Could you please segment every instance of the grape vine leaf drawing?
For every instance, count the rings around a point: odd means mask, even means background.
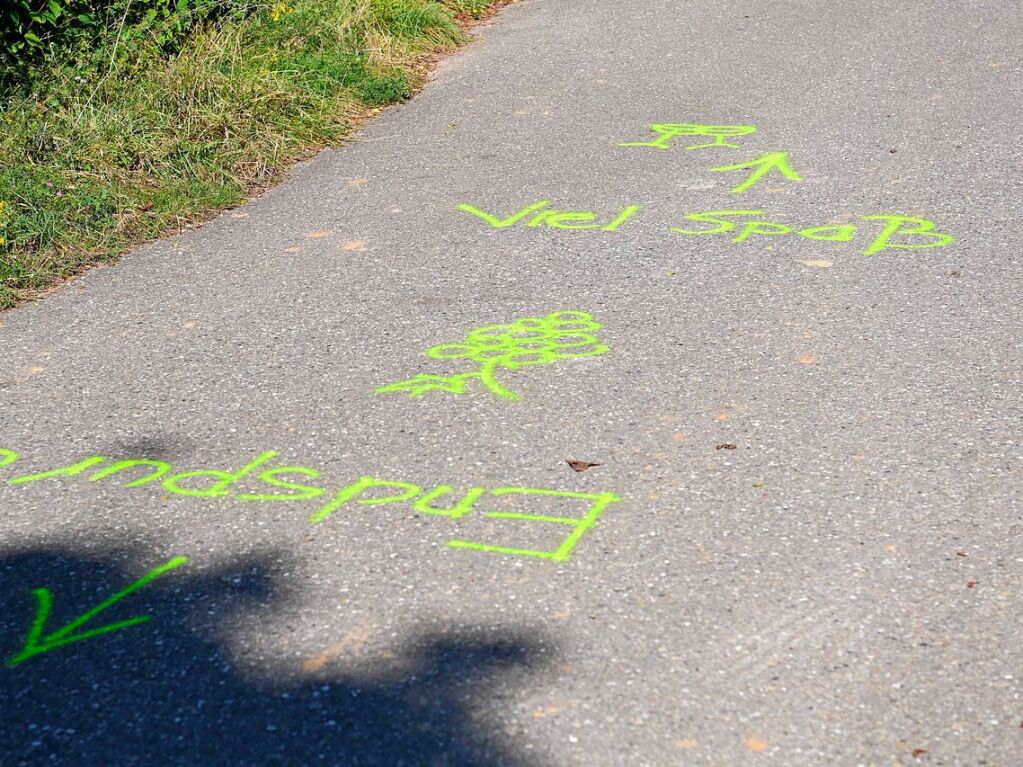
[[[593,333],[603,327],[588,314],[578,311],[560,311],[541,317],[524,317],[504,325],[490,325],[472,330],[461,343],[441,344],[427,349],[424,354],[432,359],[469,360],[478,366],[473,370],[450,376],[424,374],[376,388],[377,393],[401,392],[416,399],[432,391],[440,391],[455,394],[464,394],[472,380],[476,379],[496,397],[518,401],[521,396],[503,385],[495,375],[500,371],[549,364],[562,360],[601,355],[610,349]]]
[[[468,379],[465,375],[448,377],[429,374],[420,374],[408,380],[380,387],[375,391],[379,393],[393,391],[403,391],[413,398],[418,398],[431,391],[443,391],[455,394],[462,394],[466,391]]]

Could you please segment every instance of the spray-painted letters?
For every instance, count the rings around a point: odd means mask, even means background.
[[[560,561],[567,561],[585,533],[593,527],[607,506],[621,499],[612,492],[588,493],[564,490],[524,487],[471,487],[459,496],[453,486],[445,484],[429,487],[410,482],[363,476],[336,490],[308,482],[320,479],[320,470],[305,466],[268,466],[279,453],[266,450],[237,470],[203,469],[180,471],[165,461],[146,459],[112,459],[96,455],[58,468],[19,475],[7,480],[8,485],[16,486],[65,477],[79,477],[88,482],[124,482],[123,488],[135,488],[157,482],[171,496],[198,498],[230,498],[244,502],[291,502],[327,498],[307,517],[311,524],[322,524],[344,509],[394,504],[407,504],[418,513],[457,521],[475,511],[478,503],[489,497],[513,496],[525,503],[568,505],[567,516],[521,512],[479,510],[479,514],[486,519],[527,521],[569,526],[571,531],[552,548],[536,549],[457,539],[449,541],[450,547]],[[0,448],[0,467],[9,466],[19,460],[18,453]]]
[[[711,226],[693,227],[674,226],[669,229],[675,234],[699,236],[728,234],[731,242],[740,243],[756,236],[792,235],[820,242],[850,242],[859,239],[863,246],[863,255],[874,255],[886,250],[938,248],[954,242],[953,236],[937,230],[934,222],[923,218],[894,214],[870,214],[860,216],[861,224],[823,224],[804,226],[782,223],[764,218],[766,211],[757,209],[723,209],[685,214],[683,219]],[[520,223],[526,226],[533,226],[536,219],[527,219],[528,215],[545,207],[549,202],[545,200],[526,206],[496,224],[491,222],[499,220],[487,214],[485,218],[495,227],[502,228]],[[629,205],[629,219],[641,210],[639,205]],[[605,231],[615,231],[623,221],[612,229],[597,227]],[[550,225],[541,218],[535,225]],[[462,204],[459,209],[479,210]]]
[[[727,234],[731,242],[740,243],[756,236],[790,235],[819,242],[845,243],[861,239],[863,255],[874,255],[887,250],[940,248],[955,242],[952,235],[938,230],[934,222],[925,218],[900,214],[880,213],[860,215],[858,223],[790,224],[762,218],[766,211],[758,209],[724,209],[683,214],[682,219],[712,226],[669,226],[674,234],[697,236]],[[508,214],[495,213],[467,203],[457,204],[457,209],[483,220],[493,228],[503,229],[516,227],[617,232],[641,212],[641,205],[629,203],[611,213],[590,210],[556,209],[549,207],[552,201],[545,199],[530,203]],[[648,127],[656,135],[652,140],[619,142],[618,147],[671,150],[679,138],[705,137],[713,140],[684,146],[685,150],[740,150],[741,146],[725,139],[750,136],[758,131],[755,125],[718,125],[687,123],[653,123]],[[745,179],[728,190],[730,194],[742,194],[753,189],[765,178],[801,182],[804,178],[792,167],[787,151],[769,151],[751,159],[709,168],[712,173],[750,172]]]

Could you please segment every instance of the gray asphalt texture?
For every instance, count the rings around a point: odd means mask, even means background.
[[[443,62],[422,95],[377,117],[348,146],[320,153],[268,194],[196,230],[149,245],[0,318],[0,445],[21,458],[1,468],[0,647],[6,660],[22,649],[36,610],[32,589],[50,588],[54,606],[44,636],[176,555],[190,559],[79,629],[148,614],[150,621],[61,647],[0,671],[0,765],[939,765],[1023,765],[1020,269],[1023,8],[1016,2],[809,2],[525,0],[478,31],[478,41]],[[464,394],[374,394],[376,387],[424,373],[449,376],[472,368],[422,354],[480,327],[564,310],[591,313],[608,353],[499,373],[521,401],[497,399],[475,381]],[[432,487],[527,487],[619,495],[564,562],[449,547],[452,539],[553,550],[569,527],[482,516],[496,510],[580,516],[586,503],[486,496],[463,520],[417,512],[410,503],[346,505],[317,526],[308,517],[362,475]],[[98,456],[167,461],[179,470],[237,470],[266,450],[280,451],[270,465],[311,467],[322,474],[280,476],[329,490],[320,500],[240,501],[238,493],[288,493],[248,477],[216,499],[173,495],[155,483],[125,488],[134,473],[89,482],[87,473],[12,485],[7,480]],[[853,243],[786,236],[676,235],[686,213],[750,208],[797,228],[847,222],[862,227]],[[455,206],[468,203],[503,217],[544,198],[556,209],[598,212],[604,222],[631,203],[642,209],[616,232],[490,225]],[[942,248],[861,253],[880,224],[859,217],[883,212],[928,218],[957,241]],[[736,149],[618,147],[651,138],[650,123],[755,124]],[[784,150],[802,183],[771,175],[741,196],[727,193],[745,174],[708,169]],[[566,458],[601,464],[576,473]]]

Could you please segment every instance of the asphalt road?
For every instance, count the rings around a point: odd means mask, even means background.
[[[1018,2],[808,2],[528,0],[506,9],[410,103],[379,115],[349,146],[322,153],[265,196],[198,229],[151,245],[0,318],[0,651],[0,765],[829,765],[1021,765],[1023,758],[1020,262],[1023,9]],[[718,171],[769,156],[776,167],[739,192],[757,166]],[[576,472],[567,459],[598,464]]]

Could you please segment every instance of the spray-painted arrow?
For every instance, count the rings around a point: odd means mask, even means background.
[[[802,181],[802,177],[792,170],[788,163],[788,154],[784,152],[771,152],[763,155],[751,161],[712,168],[711,171],[720,172],[748,169],[754,170],[749,177],[741,184],[729,190],[730,193],[737,194],[742,192],[752,186],[761,178],[773,169],[777,170],[788,179],[794,181]]]
[[[41,588],[33,591],[38,603],[36,614],[22,650],[6,662],[8,666],[13,667],[35,656],[63,646],[144,622],[149,620],[151,616],[141,616],[120,621],[79,633],[72,633],[77,629],[100,613],[167,572],[188,562],[188,557],[180,556],[174,558],[150,571],[141,578],[102,602],[63,627],[42,638],[43,628],[51,610],[52,596],[49,589]]]

